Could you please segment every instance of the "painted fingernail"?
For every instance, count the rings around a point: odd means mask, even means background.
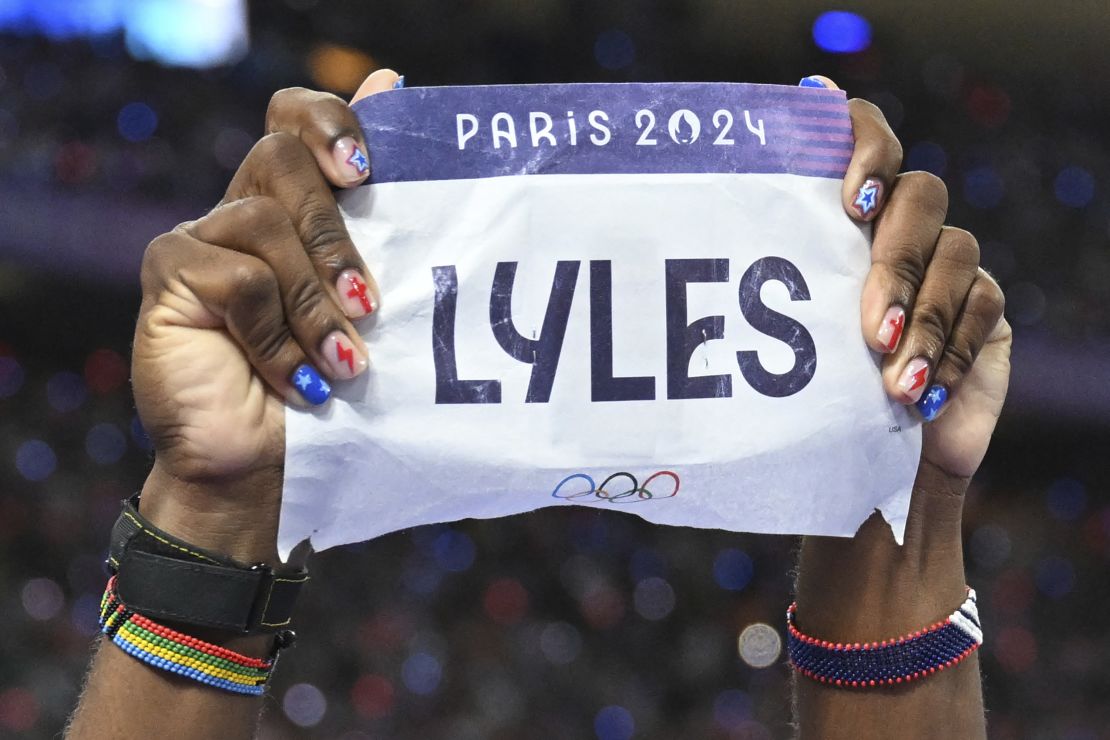
[[[898,387],[909,399],[911,403],[916,403],[922,396],[929,371],[929,364],[926,359],[919,357],[913,359],[907,364],[898,381]]]
[[[348,136],[338,139],[333,146],[333,154],[334,160],[340,172],[350,183],[354,183],[364,178],[369,173],[369,163],[366,155],[362,148],[353,138]]]
[[[290,379],[291,383],[308,403],[318,406],[324,403],[331,397],[331,387],[321,376],[315,368],[308,364],[302,364],[295,370]]]
[[[916,407],[925,421],[928,422],[933,420],[937,417],[948,398],[948,390],[942,385],[933,385],[926,394],[921,397],[915,404]]]
[[[348,318],[360,318],[374,312],[377,308],[375,300],[361,274],[355,268],[342,271],[337,280],[336,289],[340,299],[341,306]]]
[[[876,336],[877,342],[882,345],[886,353],[892,353],[897,346],[904,329],[905,321],[905,312],[901,306],[895,305],[889,308],[884,317]]]
[[[403,89],[405,85],[405,76],[401,74],[393,84],[393,89]]]
[[[321,351],[328,364],[332,377],[343,379],[350,379],[362,373],[368,365],[367,359],[346,334],[340,331],[334,331],[322,342]]]
[[[799,83],[799,87],[814,88],[827,88],[823,80],[816,76],[808,76],[801,79]]]
[[[885,189],[882,181],[874,177],[870,177],[860,186],[852,205],[861,220],[869,220],[873,218],[883,199]]]

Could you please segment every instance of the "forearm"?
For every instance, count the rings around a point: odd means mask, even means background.
[[[802,632],[824,640],[849,643],[879,641],[921,629],[950,615],[966,596],[959,522],[966,482],[950,478],[926,463],[919,474],[903,547],[898,547],[885,523],[875,514],[852,539],[806,538],[802,546],[797,587],[797,625]],[[929,738],[942,737],[985,738],[985,724],[977,654],[973,654],[953,667],[904,685],[884,688],[848,689],[829,686],[797,675],[794,690],[797,719],[801,738]]]
[[[254,737],[262,706],[261,697],[229,693],[145,664],[102,637],[92,662],[85,689],[66,735],[73,740],[166,736],[185,740],[218,737],[230,740]],[[272,524],[262,528],[244,527],[242,522],[271,522],[267,516],[244,518],[237,512],[220,512],[228,500],[225,488],[245,485],[267,487],[280,486],[280,477],[273,473],[218,485],[189,485],[170,479],[157,465],[144,487],[140,512],[158,527],[193,544],[248,562],[274,562]],[[198,638],[250,657],[268,658],[275,638],[265,635],[245,636],[168,624]],[[166,496],[172,487],[174,496]]]

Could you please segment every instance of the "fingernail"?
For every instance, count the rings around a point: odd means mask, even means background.
[[[308,403],[318,406],[324,403],[331,397],[331,387],[320,375],[316,369],[308,364],[302,364],[295,370],[290,379],[291,383]]]
[[[910,403],[915,403],[921,398],[929,371],[929,364],[926,359],[919,357],[911,360],[904,369],[898,381],[898,387],[909,399]]]
[[[326,337],[321,346],[321,351],[329,367],[332,377],[342,379],[350,379],[362,373],[368,365],[368,361],[361,351],[343,331],[334,331]]]
[[[825,82],[816,76],[809,76],[801,79],[799,83],[799,87],[814,88],[826,88]]]
[[[919,399],[915,404],[916,407],[925,421],[929,422],[933,420],[937,417],[948,398],[948,390],[942,385],[933,385],[926,394]]]
[[[369,291],[367,284],[360,273],[354,269],[343,270],[337,279],[336,288],[343,309],[348,318],[360,318],[374,312],[377,307],[374,298]]]
[[[351,183],[357,182],[365,177],[369,171],[368,159],[362,149],[352,137],[342,137],[336,141],[333,147],[333,154],[334,160],[341,174]]]
[[[393,84],[393,89],[403,89],[405,85],[405,76],[401,74]]]
[[[895,305],[890,307],[884,316],[882,323],[876,335],[877,342],[884,347],[885,352],[890,353],[896,349],[905,325],[905,312],[901,306]]]
[[[884,185],[880,179],[873,177],[868,177],[858,190],[852,205],[861,220],[870,220],[874,215],[881,204],[884,193]]]

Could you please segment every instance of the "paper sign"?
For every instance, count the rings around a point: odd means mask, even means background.
[[[920,450],[920,428],[903,407],[887,401],[874,357],[861,339],[859,299],[869,264],[869,232],[844,215],[839,192],[853,143],[844,95],[838,91],[760,85],[702,83],[411,88],[375,95],[354,105],[370,148],[371,182],[340,197],[351,236],[382,288],[381,310],[358,325],[371,351],[371,369],[355,381],[334,383],[334,399],[321,410],[287,412],[285,487],[279,538],[283,553],[307,536],[318,550],[422,524],[512,514],[552,505],[581,505],[634,513],[652,522],[753,532],[849,535],[877,508],[901,538]]]

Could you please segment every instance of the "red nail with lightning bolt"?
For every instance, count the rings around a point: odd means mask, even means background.
[[[913,359],[907,364],[898,381],[898,389],[909,399],[906,403],[917,403],[924,391],[929,372],[929,363],[926,359],[919,357]]]
[[[321,352],[325,358],[330,375],[337,379],[350,379],[362,373],[368,366],[367,358],[359,347],[344,333],[340,331],[333,331],[324,341],[321,347]]]
[[[336,289],[340,299],[341,306],[348,318],[360,318],[374,312],[377,308],[376,300],[366,281],[357,269],[350,269],[342,271],[337,280]]]

